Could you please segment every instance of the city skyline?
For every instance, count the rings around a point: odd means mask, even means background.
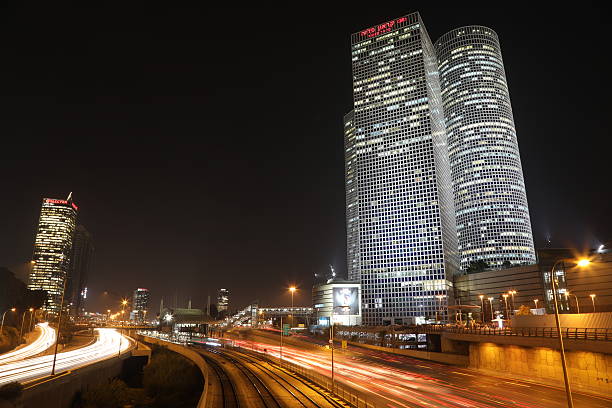
[[[351,110],[349,34],[416,10],[396,7],[342,18],[322,17],[327,33],[311,31],[311,16],[304,16],[288,29],[306,49],[289,48],[294,41],[280,38],[273,51],[245,50],[241,58],[260,62],[247,74],[237,68],[226,72],[206,57],[189,54],[210,33],[180,21],[189,13],[171,12],[169,25],[178,33],[165,38],[149,23],[124,22],[123,28],[102,28],[103,16],[90,16],[91,28],[80,22],[81,38],[68,37],[68,28],[53,32],[47,40],[25,36],[15,44],[4,43],[11,63],[2,68],[7,77],[14,78],[3,100],[4,133],[13,136],[2,169],[15,176],[6,181],[5,196],[20,199],[2,201],[3,214],[10,214],[0,256],[2,265],[25,268],[30,258],[39,200],[73,190],[79,199],[80,219],[96,238],[96,275],[90,278],[91,305],[100,308],[99,295],[106,290],[125,294],[145,284],[152,292],[152,306],[164,295],[169,300],[176,291],[202,305],[219,287],[229,287],[234,305],[246,304],[255,288],[262,292],[256,297],[274,305],[291,300],[282,290],[292,283],[309,288],[314,273],[324,271],[331,262],[342,275],[346,269],[345,241],[342,116]],[[595,246],[606,239],[612,224],[606,205],[609,193],[599,187],[605,182],[604,149],[593,149],[593,143],[604,144],[606,131],[603,119],[609,105],[604,90],[563,87],[569,77],[599,78],[604,69],[595,51],[595,62],[564,60],[561,45],[554,42],[543,47],[532,40],[563,29],[562,12],[552,10],[539,26],[535,14],[524,17],[517,11],[501,17],[491,9],[455,11],[453,18],[427,7],[419,8],[433,40],[459,26],[482,24],[498,32],[504,57],[523,165],[536,246],[543,247],[550,233],[553,246]],[[598,10],[582,11],[591,48],[601,48],[603,25]],[[36,74],[39,60],[53,59],[53,50],[83,72],[50,64],[51,76]],[[271,21],[261,14],[252,18],[236,17],[246,27],[256,27],[255,21],[262,21],[264,33],[272,34]],[[234,95],[253,108],[242,111],[243,120],[235,122]],[[239,37],[217,21],[209,29],[227,32],[229,44],[239,44]],[[211,53],[233,60],[229,48],[211,43]],[[22,13],[2,30],[20,32],[16,25],[31,17]],[[126,56],[121,70],[105,62],[117,56]],[[297,77],[306,79],[290,95],[284,92]],[[520,17],[531,30],[515,30],[514,19]],[[277,50],[283,50],[283,64],[273,65]],[[19,47],[30,49],[30,55],[20,59]],[[32,112],[32,122],[13,109]],[[262,138],[253,138],[254,129],[264,129]],[[591,100],[589,107],[575,104],[576,100]],[[577,39],[568,38],[570,48],[578,46]],[[298,291],[295,302],[308,303]],[[247,78],[261,78],[263,82],[256,85]],[[214,87],[204,78],[218,78]],[[328,40],[326,48],[314,45]],[[195,288],[211,291],[201,295]],[[178,62],[166,63],[178,55]]]

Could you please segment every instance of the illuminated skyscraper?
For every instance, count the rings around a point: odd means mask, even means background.
[[[344,116],[345,165],[346,216],[347,220],[347,258],[348,276],[349,280],[359,280],[359,224],[357,172],[357,163],[356,140],[353,111]]]
[[[69,273],[70,259],[78,208],[73,202],[70,194],[66,200],[46,198],[43,201],[34,248],[33,259],[34,263],[29,278],[28,288],[32,290],[47,290],[47,300],[45,308],[52,313],[59,313],[64,285]],[[65,301],[65,306],[70,302]]]
[[[218,312],[224,312],[228,310],[229,304],[229,294],[230,294],[228,289],[219,289],[217,303],[217,308]]]
[[[148,310],[148,303],[150,298],[150,294],[148,289],[142,288],[138,288],[133,292],[132,307],[132,311],[130,315],[130,320],[142,323],[146,319],[146,315]]]
[[[70,260],[69,279],[67,285],[67,294],[70,294],[71,311],[74,316],[82,316],[85,310],[85,306],[87,298],[87,283],[93,266],[94,252],[93,239],[91,235],[84,226],[78,225],[75,230]]]
[[[467,269],[471,262],[482,260],[495,269],[510,264],[534,264],[536,260],[525,187],[511,105],[498,36],[493,30],[480,26],[468,26],[453,30],[442,36],[435,45],[438,58],[443,104],[445,115],[455,203],[458,237],[462,269]]]
[[[418,12],[355,33],[351,37],[354,103],[354,154],[350,153],[352,133],[345,124],[348,241],[349,255],[349,278],[361,280],[363,323],[369,325],[418,323],[438,318],[445,319],[454,274],[458,270],[457,239],[444,119],[434,48]],[[350,184],[356,185],[356,198],[352,198]],[[353,250],[352,241],[359,242]]]

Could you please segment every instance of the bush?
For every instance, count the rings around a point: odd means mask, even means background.
[[[82,401],[85,408],[120,408],[128,405],[137,406],[148,406],[152,402],[144,396],[142,390],[128,388],[124,382],[118,379],[112,379],[110,382],[101,384],[90,388],[83,393]]]
[[[0,401],[8,401],[13,402],[19,398],[22,394],[23,390],[23,386],[18,382],[13,382],[0,386]]]
[[[0,353],[8,352],[16,347],[20,344],[19,337],[19,331],[13,327],[7,326],[5,325],[3,329],[3,333],[0,337]]]
[[[155,400],[153,407],[175,408],[192,407],[196,406],[203,389],[203,379],[199,368],[188,360],[181,356],[164,348],[154,348],[150,364],[144,368],[144,373],[143,384],[147,395]]]

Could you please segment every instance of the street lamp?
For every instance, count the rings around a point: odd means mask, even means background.
[[[9,311],[14,312],[16,311],[16,307],[15,309],[14,307],[4,312],[2,318],[2,322],[0,326],[0,335],[2,334],[3,330],[4,321],[6,313]]]
[[[440,301],[440,309],[442,309],[442,300],[444,297],[444,295],[436,295],[436,299]],[[436,324],[438,320],[438,303],[436,300]]]
[[[568,302],[568,308],[571,309],[571,307],[570,303],[568,299],[568,296],[572,296],[575,298],[577,310],[577,314],[580,314],[580,310],[578,300],[576,295],[574,294],[573,294],[567,290],[565,292],[566,299]]]
[[[502,294],[502,296],[504,299],[505,305],[506,319],[509,319],[508,308],[508,304],[507,299],[509,295],[507,294]]]
[[[493,308],[492,304],[492,300],[494,299],[493,297],[489,297],[488,299],[490,303],[491,311],[491,321],[495,320],[494,319]]]
[[[479,295],[479,296],[481,303],[481,318],[483,324],[485,322],[484,311],[484,295]]]
[[[589,296],[591,297],[593,308],[593,313],[595,313],[595,300],[596,294],[590,294]]]
[[[291,294],[291,306],[293,310],[294,304],[294,294],[297,289],[295,286],[291,286],[289,289],[289,290]],[[293,321],[293,316],[291,316],[291,324],[292,328],[294,326]]]
[[[537,304],[539,300],[537,299],[532,300],[534,301],[535,305],[535,309],[537,309],[538,308]]]
[[[30,313],[30,319],[29,323],[28,330],[31,330],[32,323],[33,313],[35,309],[33,308],[31,308],[29,309]]]
[[[512,311],[514,314],[515,308],[514,295],[518,294],[517,293],[517,291],[513,289],[514,290],[512,290],[508,292],[511,296],[511,299]]]
[[[559,342],[561,359],[564,377],[565,388],[566,390],[567,404],[569,408],[573,408],[573,402],[567,369],[565,354],[559,317],[557,295],[558,286],[554,277],[555,270],[558,264],[563,262],[565,259],[558,259],[553,265],[550,272],[551,287],[554,304],[554,308],[555,320]],[[587,266],[591,263],[588,259],[582,259],[577,262],[577,266],[583,267]],[[594,295],[591,296],[594,304]]]

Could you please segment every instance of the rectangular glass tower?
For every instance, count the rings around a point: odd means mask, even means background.
[[[28,289],[35,290],[47,290],[47,303],[45,307],[50,313],[59,313],[65,281],[68,277],[71,251],[76,224],[77,212],[78,208],[70,198],[66,200],[46,198],[43,200],[34,249],[32,270],[29,277]],[[69,294],[66,294],[65,305],[68,304]]]
[[[349,277],[360,279],[362,287],[363,324],[370,325],[422,323],[426,321],[445,320],[452,283],[452,276],[458,269],[456,228],[444,121],[435,52],[418,12],[358,32],[351,35],[354,103],[352,123],[355,131],[350,131],[345,118],[347,198],[347,217],[349,258],[358,255],[358,260],[349,259]],[[357,192],[349,194],[349,180]],[[355,154],[347,154],[352,142]],[[351,249],[356,240],[358,247]]]

